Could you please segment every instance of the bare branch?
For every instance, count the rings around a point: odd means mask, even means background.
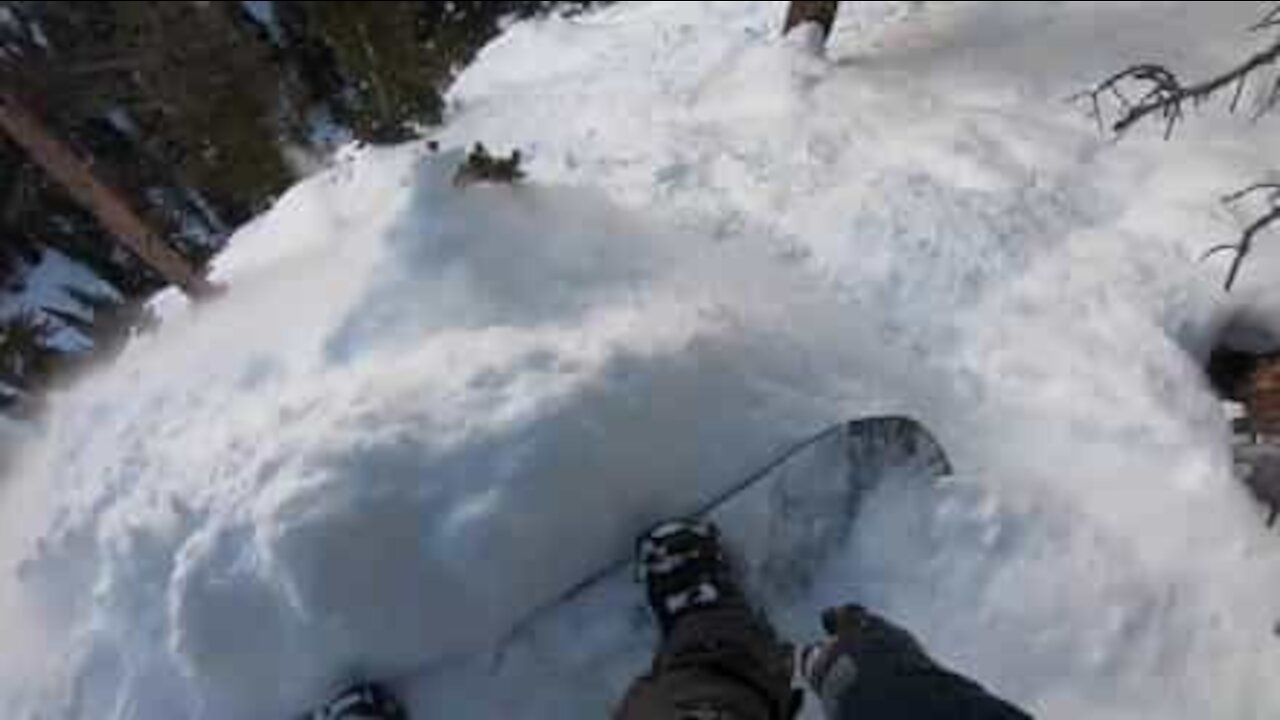
[[[1077,95],[1075,99],[1087,98],[1100,125],[1104,125],[1101,99],[1108,96],[1114,101],[1118,116],[1110,127],[1114,133],[1121,134],[1145,118],[1159,116],[1165,123],[1164,136],[1169,139],[1176,124],[1184,118],[1185,104],[1199,105],[1225,90],[1233,88],[1229,109],[1234,112],[1241,100],[1249,77],[1257,71],[1280,61],[1280,34],[1273,42],[1232,69],[1198,83],[1186,85],[1170,70],[1162,65],[1149,63],[1133,65],[1107,78],[1089,90]],[[1280,78],[1276,78],[1263,93],[1255,117],[1280,106]],[[1280,28],[1280,5],[1276,5],[1253,29],[1257,30]],[[1126,88],[1142,90],[1136,101],[1131,101],[1125,92]]]
[[[1224,290],[1230,291],[1239,274],[1243,262],[1252,249],[1254,240],[1266,229],[1274,224],[1280,224],[1280,182],[1263,182],[1254,184],[1223,197],[1222,201],[1226,204],[1232,204],[1261,193],[1266,193],[1266,200],[1269,209],[1247,226],[1236,243],[1222,244],[1209,249],[1202,257],[1202,261],[1220,252],[1234,252],[1235,256],[1232,261],[1224,285]]]
[[[1090,98],[1092,103],[1092,113],[1098,125],[1099,131],[1100,133],[1105,132],[1103,115],[1097,95],[1095,95]]]
[[[1280,200],[1280,182],[1261,182],[1246,187],[1238,191],[1222,197],[1222,202],[1227,204],[1234,203],[1246,197],[1258,192],[1267,191],[1271,191],[1270,201],[1274,203]]]
[[[1260,103],[1257,111],[1254,116],[1255,120],[1275,108],[1280,102],[1280,77],[1276,77],[1265,99]]]
[[[1268,29],[1268,28],[1280,26],[1280,5],[1276,5],[1256,24],[1250,27],[1250,30],[1257,31]]]
[[[1101,132],[1105,132],[1103,101],[1109,99],[1114,102],[1117,116],[1109,128],[1117,137],[1139,122],[1149,117],[1162,119],[1165,125],[1164,138],[1169,138],[1178,122],[1183,119],[1186,103],[1196,107],[1227,89],[1232,89],[1229,110],[1233,113],[1239,106],[1249,79],[1256,71],[1280,62],[1280,32],[1270,44],[1227,71],[1198,83],[1184,85],[1177,75],[1162,65],[1149,63],[1134,65],[1110,76],[1090,89],[1071,97],[1071,102],[1088,101],[1091,114],[1098,123]],[[1230,205],[1265,192],[1265,210],[1245,228],[1236,243],[1215,245],[1203,254],[1202,261],[1220,253],[1235,253],[1223,287],[1230,291],[1255,240],[1264,230],[1274,225],[1280,226],[1280,182],[1256,183],[1222,198],[1222,202]],[[1262,88],[1254,119],[1280,106],[1280,74]],[[1280,28],[1280,2],[1271,8],[1251,30],[1260,31]],[[1132,102],[1126,89],[1136,93],[1137,100]]]
[[[1236,251],[1237,253],[1239,249],[1236,244],[1232,243],[1233,244],[1223,244],[1215,246],[1206,251],[1200,258],[1202,262],[1208,259],[1214,255],[1221,252]]]
[[[1273,207],[1271,210],[1256,220],[1245,230],[1238,245],[1238,253],[1233,261],[1224,285],[1225,290],[1230,291],[1238,274],[1243,261],[1252,248],[1252,240],[1264,229],[1280,220],[1280,207]]]
[[[1229,112],[1233,113],[1238,109],[1239,102],[1243,95],[1243,91],[1247,84],[1247,76],[1241,76],[1236,84],[1236,88],[1229,106]]]

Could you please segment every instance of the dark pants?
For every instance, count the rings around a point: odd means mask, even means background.
[[[615,720],[789,720],[799,707],[799,695],[791,688],[792,648],[779,640],[767,623],[743,605],[694,612],[678,620],[661,646],[649,673],[634,682],[615,714]],[[1029,715],[987,692],[981,686],[936,664],[908,632],[873,614],[865,612],[857,635],[846,640],[844,649],[853,669],[845,687],[822,700],[828,720],[1031,720]]]
[[[792,669],[792,648],[779,640],[767,623],[745,606],[736,605],[693,612],[679,619],[663,641],[649,673],[635,681],[615,713],[616,720],[786,720],[793,712]]]

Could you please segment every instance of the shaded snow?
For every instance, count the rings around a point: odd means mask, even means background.
[[[118,292],[94,273],[89,267],[68,257],[57,250],[47,248],[42,251],[41,260],[22,274],[22,288],[16,292],[0,293],[0,320],[22,313],[35,313],[44,316],[54,329],[49,341],[50,346],[65,351],[86,350],[92,342],[76,329],[68,326],[60,319],[41,312],[45,309],[54,309],[91,319],[94,312],[67,293],[70,287],[91,295],[113,298],[119,298]]]
[[[273,43],[279,46],[285,45],[284,35],[276,17],[274,3],[270,0],[242,0],[241,4],[244,9],[252,18],[266,29]]]
[[[935,430],[956,460],[958,479],[938,494],[888,487],[812,595],[778,614],[801,641],[820,602],[860,599],[909,624],[938,655],[1044,717],[1272,718],[1280,708],[1280,648],[1270,631],[1280,611],[1280,558],[1247,494],[1230,476],[1226,421],[1196,366],[1239,299],[1220,295],[1221,267],[1195,258],[1240,226],[1213,198],[1262,174],[1280,153],[1270,125],[1206,113],[1168,145],[1144,131],[1112,147],[1062,99],[1135,57],[1167,57],[1192,73],[1224,64],[1257,7],[1231,4],[846,3],[825,60],[777,39],[782,3],[638,3],[512,25],[456,83],[444,146],[520,147],[529,156],[530,185],[454,190],[449,179],[461,153],[431,154],[421,145],[355,152],[286,193],[271,211],[239,231],[214,267],[231,292],[198,311],[175,307],[161,331],[133,342],[115,364],[61,397],[0,499],[0,551],[19,571],[0,591],[0,619],[13,651],[0,664],[6,707],[38,708],[42,718],[288,717],[354,673],[395,678],[421,717],[603,717],[654,643],[633,587],[604,586],[495,658],[494,643],[524,611],[627,549],[635,531],[734,481],[789,441],[849,415],[910,412]]]

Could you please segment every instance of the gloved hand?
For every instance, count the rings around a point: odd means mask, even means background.
[[[830,717],[840,717],[839,708],[843,699],[857,682],[878,682],[885,677],[935,667],[911,634],[858,605],[851,604],[825,610],[822,615],[822,625],[829,637],[806,648],[801,655],[801,673],[822,702]]]
[[[801,655],[801,672],[821,700],[828,718],[911,718],[915,720],[967,717],[971,720],[1031,720],[1031,716],[988,692],[977,683],[937,665],[909,633],[857,604],[824,610],[821,623],[830,637],[807,648]]]
[[[836,710],[839,700],[857,679],[856,640],[864,623],[865,610],[858,605],[847,605],[841,607],[829,608],[822,613],[822,625],[828,636],[825,640],[811,644],[802,651],[800,662],[801,674],[821,701],[829,717],[838,717]]]

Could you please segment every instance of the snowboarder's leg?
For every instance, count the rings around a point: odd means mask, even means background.
[[[721,717],[745,720],[780,720],[791,717],[798,704],[799,694],[792,689],[792,648],[778,638],[767,621],[750,607],[733,576],[715,527],[704,522],[679,521],[661,524],[640,539],[638,545],[638,570],[646,585],[650,604],[662,632],[662,642],[649,673],[635,681],[615,715],[620,720],[646,720],[688,717]]]

